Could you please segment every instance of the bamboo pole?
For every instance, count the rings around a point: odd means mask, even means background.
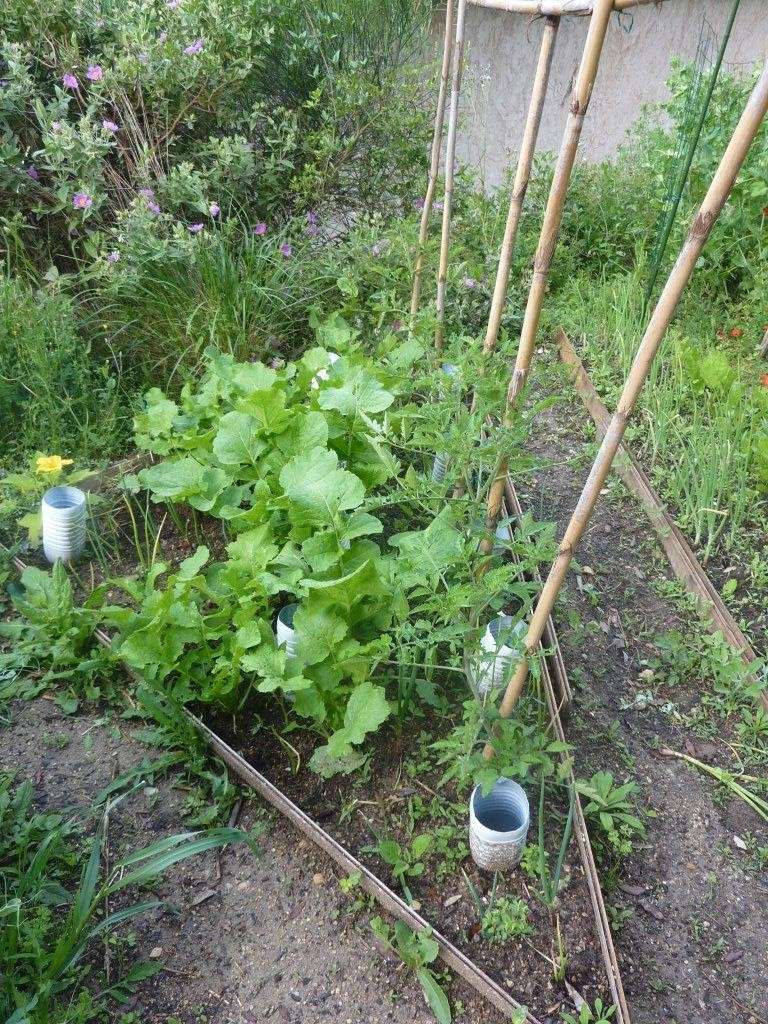
[[[595,0],[572,98],[568,117],[552,181],[534,262],[534,268],[514,370],[509,384],[504,422],[508,425],[518,396],[527,380],[548,277],[561,226],[564,205],[585,118],[590,101],[614,0]],[[503,455],[499,460],[495,478],[488,492],[486,522],[486,533],[481,544],[481,553],[488,554],[492,548],[494,530],[499,517],[509,459]]]
[[[552,16],[557,17],[571,15],[588,15],[594,12],[598,5],[598,0],[469,0],[470,5],[512,13],[527,14],[533,16]],[[620,12],[636,7],[665,2],[665,0],[613,0],[613,10]]]
[[[526,655],[519,662],[506,690],[500,708],[501,717],[509,717],[520,695],[528,675],[530,654],[535,651],[566,575],[576,548],[588,524],[602,488],[622,440],[628,421],[685,286],[690,278],[706,241],[730,193],[740,168],[768,110],[768,60],[745,108],[701,206],[693,221],[682,249],[662,291],[639,346],[616,409],[611,419],[532,616],[525,642]],[[487,758],[493,757],[493,747],[488,743],[484,751]]]
[[[453,44],[453,22],[454,0],[446,0],[444,43],[438,97],[435,117],[428,184],[421,216],[410,308],[411,322],[419,309],[425,248],[438,177],[445,115],[445,107],[451,68],[451,60]]]
[[[495,349],[506,296],[511,264],[524,200],[528,188],[544,102],[546,96],[555,43],[559,24],[559,18],[549,16],[545,22],[530,102],[516,170],[501,249],[490,313],[482,352],[487,355]]]
[[[458,0],[452,63],[452,79],[445,161],[445,184],[440,255],[437,283],[435,347],[438,351],[442,350],[448,261],[455,168],[455,154],[460,90],[461,84],[467,0]]]

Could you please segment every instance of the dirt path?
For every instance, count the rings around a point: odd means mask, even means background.
[[[608,894],[608,902],[630,913],[618,934],[621,964],[634,1024],[751,1024],[768,1020],[768,994],[764,983],[768,966],[768,880],[749,869],[749,856],[733,842],[749,833],[768,844],[764,823],[740,802],[715,802],[715,788],[683,764],[658,755],[661,746],[690,751],[706,762],[724,751],[718,736],[706,743],[688,734],[655,707],[626,710],[638,692],[648,685],[639,679],[643,661],[655,652],[653,638],[673,627],[684,631],[700,628],[695,622],[682,620],[673,603],[660,598],[653,582],[671,578],[640,509],[616,480],[609,483],[577,557],[583,570],[571,573],[555,617],[576,696],[576,709],[567,730],[577,749],[577,776],[607,767],[623,781],[631,776],[639,780],[651,817],[645,842],[636,847],[621,882]],[[576,401],[547,410],[532,449],[551,462],[536,478],[527,496],[527,505],[538,517],[556,520],[560,537],[587,475],[594,447],[585,437],[583,409]],[[696,691],[668,695],[689,710],[700,699]],[[702,693],[711,681],[701,679]]]
[[[264,819],[270,824],[261,841],[263,855],[257,859],[244,847],[231,847],[222,854],[220,879],[215,855],[207,855],[177,866],[157,887],[168,908],[132,926],[137,942],[120,946],[111,956],[117,971],[121,954],[127,964],[156,954],[165,969],[143,986],[123,1011],[137,1014],[132,1024],[164,1024],[170,1018],[188,1024],[255,1024],[259,1022],[358,1024],[427,1024],[434,1021],[415,978],[376,946],[367,913],[350,914],[350,898],[341,894],[332,865],[281,819],[270,817],[257,798],[246,804],[238,824],[245,829]],[[98,792],[124,771],[158,754],[142,744],[125,724],[91,715],[64,716],[52,700],[14,703],[11,726],[0,733],[0,769],[34,781],[38,809],[72,808],[92,829],[91,803]],[[186,828],[181,813],[185,796],[167,776],[123,801],[111,815],[108,835],[111,857]],[[500,1019],[462,985],[455,984],[450,995],[465,1006],[455,1020],[496,1022]]]

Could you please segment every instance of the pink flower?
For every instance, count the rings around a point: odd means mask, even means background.
[[[202,231],[204,226],[203,223],[197,223],[193,224],[187,225],[188,229],[191,233],[196,234]]]
[[[219,216],[221,209],[219,205],[214,202],[209,205],[209,211],[211,216],[215,218]]]
[[[267,224],[264,222],[260,222],[255,225],[253,229],[253,233],[258,236],[264,236],[267,232]]]
[[[279,250],[282,255],[287,258],[292,257],[292,247],[290,243],[285,242],[281,244]]]
[[[72,72],[66,72],[62,77],[62,82],[65,88],[73,90],[79,90],[79,83],[77,78]]]
[[[120,258],[120,253],[118,250],[114,250],[109,252],[106,257],[107,261],[113,264],[117,262]]]
[[[88,210],[92,205],[92,198],[86,192],[78,192],[73,195],[72,203],[75,210]]]
[[[99,82],[103,77],[103,70],[101,66],[97,64],[89,65],[86,74],[87,79],[92,82]]]
[[[202,52],[204,44],[203,38],[198,38],[183,49],[184,54],[189,55],[196,55]]]
[[[34,181],[39,181],[40,175],[34,164],[30,164],[27,169],[26,172],[29,178]]]
[[[119,126],[113,121],[105,118],[102,122],[102,126],[104,130],[112,133],[116,133],[119,129]]]

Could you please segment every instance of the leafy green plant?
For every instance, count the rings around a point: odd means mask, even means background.
[[[422,834],[417,836],[411,841],[410,846],[404,847],[393,839],[385,837],[380,838],[376,846],[369,850],[381,857],[384,862],[390,866],[393,876],[400,884],[408,899],[411,903],[413,898],[407,883],[407,879],[419,877],[425,872],[425,859],[434,845],[430,834]]]
[[[591,1008],[587,1002],[582,1002],[576,1016],[570,1012],[561,1012],[561,1018],[564,1024],[607,1024],[614,1019],[615,1007],[606,1005],[598,997]]]
[[[585,818],[593,830],[593,834],[614,853],[624,857],[632,851],[632,839],[645,833],[645,828],[642,822],[634,812],[634,807],[630,798],[639,792],[639,787],[632,781],[615,786],[613,774],[608,771],[601,771],[594,774],[589,781],[576,781],[576,790],[587,800],[583,808]]]
[[[533,929],[528,920],[529,912],[528,906],[523,900],[516,897],[500,896],[493,900],[482,916],[482,933],[492,943],[505,943],[513,939],[533,934]]]
[[[0,654],[0,668],[12,669],[13,675],[0,689],[0,700],[21,695],[31,697],[45,690],[54,682],[64,685],[59,697],[62,707],[69,712],[76,710],[80,698],[97,699],[103,691],[105,660],[93,637],[93,631],[99,620],[100,591],[95,591],[83,606],[76,603],[71,582],[63,563],[57,562],[50,574],[32,566],[25,569],[21,577],[21,585],[10,583],[9,590],[14,606],[21,618],[0,624],[0,636],[13,640],[13,648],[7,653]],[[40,670],[34,675],[28,672],[33,668]]]
[[[404,963],[415,972],[424,992],[425,997],[439,1024],[451,1024],[452,1016],[449,1001],[431,966],[438,957],[439,947],[428,929],[418,932],[413,932],[402,922],[395,922],[393,929],[378,916],[371,920],[371,927],[378,939],[388,948],[401,958]]]

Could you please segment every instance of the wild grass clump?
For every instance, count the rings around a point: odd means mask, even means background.
[[[174,387],[199,368],[203,351],[211,344],[240,360],[286,358],[310,337],[309,310],[320,302],[333,285],[311,239],[302,232],[291,242],[286,234],[268,231],[263,236],[233,221],[219,229],[126,256],[103,289],[94,293],[94,323],[103,334],[101,343],[117,362],[124,364],[132,379],[144,387],[160,383]]]
[[[0,277],[0,421],[0,447],[9,462],[33,451],[68,453],[76,451],[86,458],[102,457],[115,451],[130,428],[130,421],[122,409],[118,379],[107,361],[96,360],[78,329],[76,307],[67,295],[49,290],[34,290],[23,282]]]

